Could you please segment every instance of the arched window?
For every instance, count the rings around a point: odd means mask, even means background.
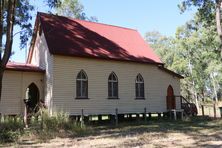
[[[118,79],[115,73],[113,72],[109,75],[108,80],[108,98],[115,99],[119,98],[118,97]]]
[[[136,78],[135,85],[136,95],[136,99],[144,99],[144,81],[142,76],[140,75],[142,74],[138,74]]]
[[[76,94],[77,96],[75,97],[80,98],[88,98],[88,79],[86,74],[82,69],[78,74],[76,80]]]

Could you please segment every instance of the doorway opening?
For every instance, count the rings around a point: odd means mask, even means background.
[[[36,113],[38,111],[39,95],[39,90],[37,86],[35,85],[37,84],[31,83],[26,90],[26,99],[25,101],[27,109],[27,113]]]
[[[176,109],[176,105],[174,93],[174,92],[173,88],[170,84],[167,89],[167,98],[166,96],[167,103],[167,109],[171,110],[172,109]]]

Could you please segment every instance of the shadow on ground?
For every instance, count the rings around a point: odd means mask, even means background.
[[[141,122],[124,122],[120,123],[117,127],[108,125],[106,126],[93,126],[94,131],[96,131],[90,136],[93,136],[97,138],[113,138],[117,139],[123,137],[131,137],[139,135],[151,134],[152,136],[156,137],[167,138],[167,133],[182,133],[192,138],[195,142],[196,143],[192,146],[207,147],[218,147],[218,145],[216,144],[211,144],[207,142],[209,141],[218,142],[222,141],[222,120],[213,120],[209,118],[195,117],[196,118],[192,118],[185,121],[175,121],[167,119],[151,120],[150,120],[146,122],[139,121]],[[149,143],[150,140],[152,140],[152,137],[150,138],[143,137],[142,139],[138,140],[138,139],[133,142],[125,143],[122,144],[127,147],[131,147],[143,145]],[[176,145],[176,143],[175,142],[174,146],[185,146],[183,145]],[[160,144],[155,146],[165,146]],[[156,133],[154,134],[152,135],[152,133]],[[84,136],[88,136],[90,135],[86,135]]]
[[[68,143],[71,147],[73,144],[78,146],[82,146],[82,144],[87,144],[91,142],[93,145],[92,147],[134,147],[139,146],[139,147],[151,145],[155,147],[189,147],[189,145],[185,145],[187,141],[192,147],[220,147],[222,143],[222,120],[213,120],[209,118],[196,117],[194,118],[186,119],[185,121],[177,120],[177,121],[166,119],[153,119],[146,122],[140,121],[122,122],[117,126],[113,126],[112,124],[100,125],[96,124],[88,125],[90,131],[85,133],[80,136],[69,134],[67,134],[67,137],[61,136],[60,139],[62,141],[60,145],[55,145],[58,146],[65,147],[64,143]],[[35,141],[30,142],[27,138],[26,140],[20,142],[18,146],[38,146]],[[113,141],[110,143],[104,140]],[[55,142],[48,142],[53,145]],[[183,136],[181,137],[175,137],[177,136]],[[94,141],[99,143],[93,143]],[[63,141],[66,139],[66,142]],[[185,137],[185,139],[182,138]],[[106,142],[100,142],[104,141]]]

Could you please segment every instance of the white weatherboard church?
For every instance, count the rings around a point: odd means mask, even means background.
[[[26,63],[21,63],[9,62],[5,71],[3,79],[2,99],[0,103],[0,113],[3,115],[20,115],[24,114],[24,99],[29,100],[29,107],[33,109],[41,100],[45,103],[50,113],[61,111],[67,112],[70,115],[80,115],[83,108],[85,115],[97,115],[114,114],[117,108],[119,114],[138,113],[142,113],[145,107],[148,113],[161,113],[166,112],[170,109],[181,109],[181,103],[179,99],[175,99],[175,96],[180,96],[180,79],[183,77],[165,68],[164,65],[159,58],[147,44],[136,30],[115,26],[85,21],[59,16],[42,13],[38,13],[36,20],[33,36],[28,56]]]

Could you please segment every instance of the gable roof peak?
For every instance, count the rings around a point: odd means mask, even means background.
[[[154,52],[152,48],[148,45],[140,35],[137,30],[111,25],[94,22],[92,22],[61,16],[39,12],[38,13],[35,26],[35,32],[37,32],[39,28],[43,31],[46,42],[50,53],[52,54],[59,55],[72,56],[92,58],[125,61],[141,62],[146,63],[158,64],[162,64],[162,63],[158,56]],[[31,57],[33,48],[30,48],[29,57],[27,61],[31,61]],[[35,41],[33,38],[33,45]],[[36,36],[36,33],[33,34]]]

